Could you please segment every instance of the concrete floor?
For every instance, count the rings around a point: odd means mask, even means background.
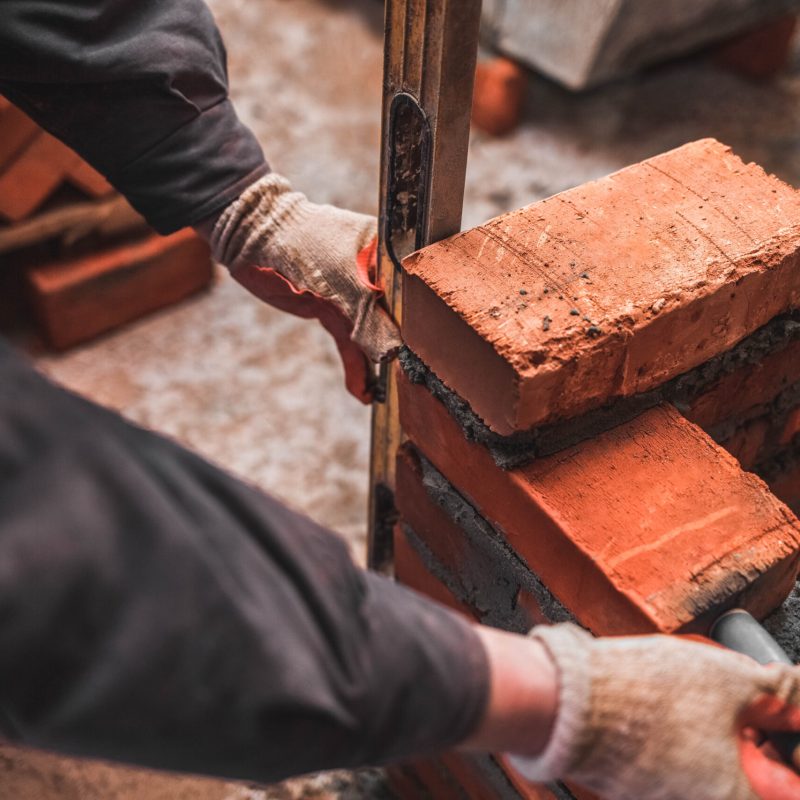
[[[221,273],[217,286],[210,292],[65,355],[40,359],[40,366],[55,379],[117,409],[139,423],[167,433],[234,472],[254,482],[347,537],[357,558],[363,559],[365,520],[369,412],[344,392],[336,353],[320,326],[288,317],[259,304]],[[499,140],[473,135],[465,209],[466,227],[696,138],[713,135],[792,183],[800,185],[800,53],[786,75],[769,84],[755,84],[718,70],[701,58],[680,62],[581,96],[572,95],[542,79],[532,79],[525,122],[516,134]],[[372,213],[376,210],[382,32],[382,5],[374,0],[210,0],[228,45],[232,91],[242,118],[255,129],[274,168],[287,175],[313,199]],[[148,775],[2,749],[0,753],[0,796],[24,800],[163,800],[190,797],[200,800],[260,800],[302,797],[378,797],[382,792],[377,774],[325,776],[266,789]]]

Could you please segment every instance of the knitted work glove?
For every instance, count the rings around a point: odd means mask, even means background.
[[[234,278],[262,300],[298,316],[317,318],[334,337],[344,364],[348,390],[364,402],[369,401],[373,372],[370,362],[378,362],[393,356],[402,344],[398,329],[386,311],[379,305],[380,289],[372,283],[371,271],[375,265],[377,224],[375,218],[325,205],[312,204],[302,193],[293,191],[288,181],[279,175],[272,173],[255,182],[221,213],[208,237],[215,259],[229,267]]]
[[[800,669],[779,665],[764,667],[746,657],[711,645],[668,636],[650,636],[596,639],[572,624],[535,627],[532,636],[542,642],[552,657],[559,673],[559,710],[551,738],[542,755],[534,758],[513,757],[514,765],[532,782],[568,779],[611,800],[785,800],[800,797],[800,776],[765,756],[755,745],[748,725],[765,730],[800,730]]]

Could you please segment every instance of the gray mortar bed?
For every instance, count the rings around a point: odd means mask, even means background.
[[[800,663],[800,583],[798,583],[786,601],[772,614],[763,621],[764,626],[780,644],[794,663]]]
[[[400,363],[411,382],[425,386],[444,405],[463,430],[465,437],[486,447],[499,467],[509,470],[522,466],[538,457],[550,455],[635,418],[644,411],[666,401],[684,411],[695,397],[706,391],[721,378],[746,365],[757,363],[800,337],[800,311],[776,318],[743,340],[732,349],[673,379],[655,389],[626,398],[619,398],[604,406],[578,417],[505,436],[493,432],[472,409],[469,403],[444,384],[422,360],[407,348],[400,352]],[[768,412],[778,417],[796,400],[800,400],[800,385],[794,385],[783,391],[773,402]],[[728,438],[736,427],[727,423],[709,432],[718,442]]]

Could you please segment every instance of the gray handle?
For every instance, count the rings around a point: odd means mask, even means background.
[[[793,665],[792,661],[781,647],[754,617],[741,608],[725,613],[714,625],[709,633],[712,639],[730,649],[748,656],[762,664],[780,663]],[[800,773],[800,733],[789,733],[773,732],[766,736],[784,760]]]

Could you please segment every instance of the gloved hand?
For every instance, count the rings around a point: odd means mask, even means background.
[[[370,365],[391,357],[402,344],[398,329],[386,311],[379,305],[380,291],[374,284],[370,269],[374,270],[377,226],[375,218],[325,205],[312,204],[302,193],[293,191],[288,180],[272,172],[254,183],[222,212],[207,235],[215,258],[229,268],[234,278],[265,302],[299,316],[317,318],[334,337],[345,367],[346,383],[350,392],[363,401],[369,402],[373,371]]]
[[[762,666],[744,656],[713,646],[675,637],[651,636],[596,639],[572,624],[536,627],[531,635],[545,646],[557,667],[559,683],[559,707],[551,737],[544,751],[538,757],[513,757],[513,762],[523,775],[536,783],[566,778],[611,800],[785,800],[800,797],[800,777],[784,766],[767,758],[747,734],[747,727],[800,730],[800,669],[781,665]]]

